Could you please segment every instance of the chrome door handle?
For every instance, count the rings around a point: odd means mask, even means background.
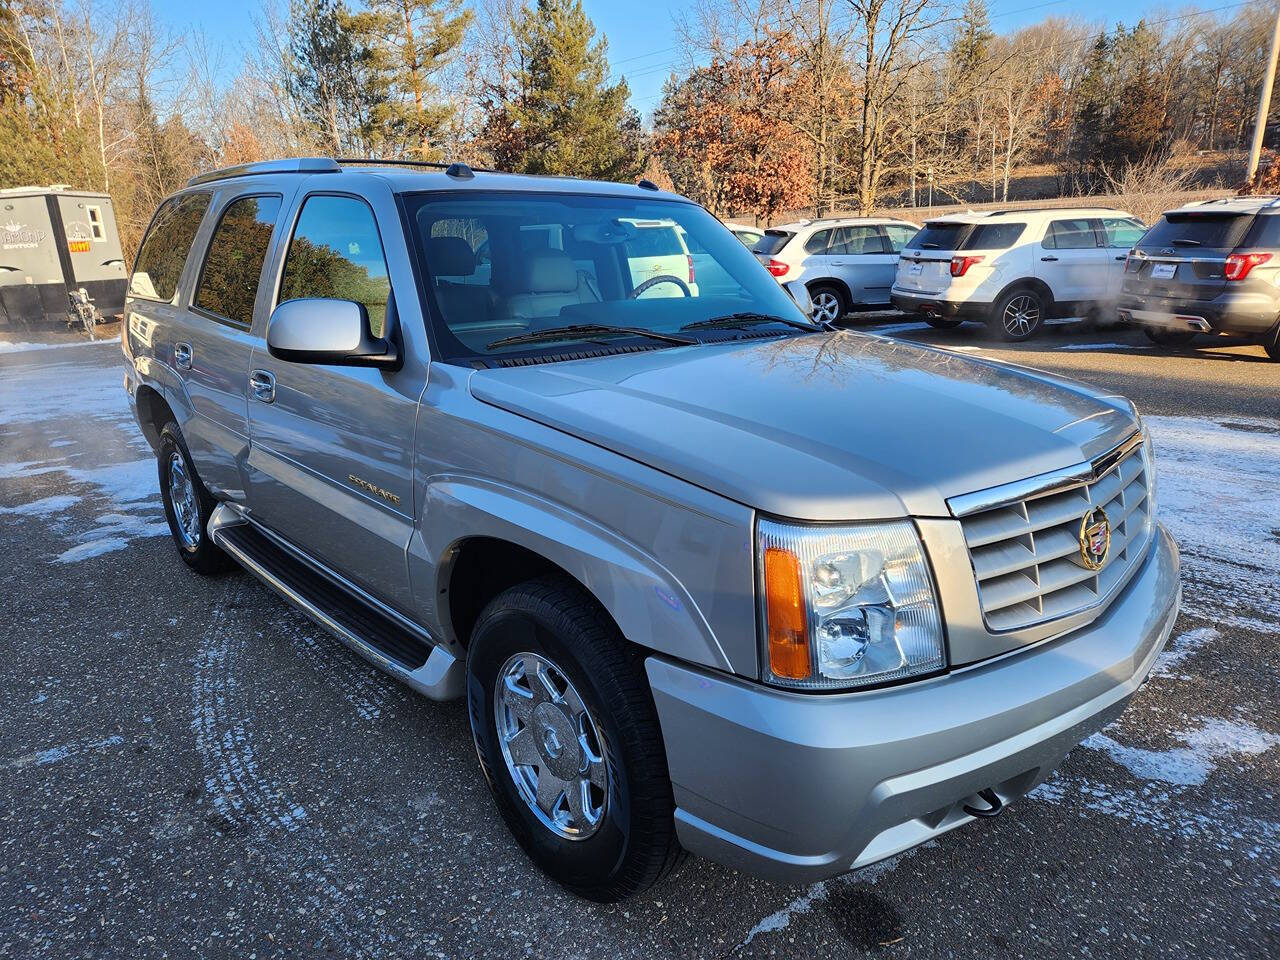
[[[1044,256],[1040,258],[1042,262],[1054,262],[1059,260],[1059,258],[1055,256]]]
[[[179,342],[174,344],[174,362],[176,367],[181,370],[190,370],[192,365],[192,348],[189,343]]]
[[[255,370],[250,373],[249,383],[254,399],[264,403],[273,403],[275,398],[275,377],[270,373],[263,370]]]

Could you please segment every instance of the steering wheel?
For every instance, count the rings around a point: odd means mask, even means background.
[[[641,293],[658,284],[666,282],[678,285],[681,289],[684,297],[692,297],[690,287],[681,279],[672,275],[659,275],[645,280],[633,289],[629,295],[629,299],[636,299]]]

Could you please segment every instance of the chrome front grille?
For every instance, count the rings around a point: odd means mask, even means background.
[[[1148,484],[1140,434],[1094,462],[948,501],[961,523],[976,579],[981,608],[988,628],[994,631],[1017,630],[1100,606],[1119,588],[1142,555],[1151,533]],[[1111,529],[1110,548],[1100,569],[1091,569],[1081,551],[1083,520],[1097,508],[1104,510]]]

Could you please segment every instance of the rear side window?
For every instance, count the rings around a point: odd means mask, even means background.
[[[825,254],[830,243],[833,231],[831,230],[822,230],[814,233],[805,243],[804,247],[806,254],[817,255]]]
[[[906,246],[910,249],[933,250],[957,250],[965,235],[971,228],[970,224],[946,222],[927,223],[911,240]]]
[[[876,226],[852,226],[840,228],[830,251],[832,254],[845,255],[877,254],[888,252],[885,246],[885,240]]]
[[[383,336],[390,286],[382,244],[372,209],[363,201],[352,197],[318,195],[305,200],[284,265],[278,301],[309,297],[343,299],[363,304],[367,311],[373,336]]]
[[[1092,220],[1088,218],[1074,218],[1052,221],[1041,245],[1047,249],[1095,249],[1098,245],[1097,239]]]
[[[163,302],[171,302],[176,295],[178,282],[193,241],[210,201],[209,193],[197,193],[169,199],[159,208],[139,249],[130,281],[129,294]]]
[[[1246,242],[1249,247],[1280,248],[1280,215],[1268,215],[1255,217],[1255,225]]]
[[[279,196],[240,197],[228,205],[222,215],[211,239],[194,299],[194,306],[246,327],[252,323],[254,305],[264,262],[281,204]]]
[[[906,246],[919,231],[915,227],[905,225],[889,224],[884,227],[892,252],[899,252]]]
[[[764,235],[752,248],[753,252],[768,255],[774,254],[783,248],[793,237],[795,233],[779,230],[768,230]]]
[[[1143,248],[1160,247],[1176,247],[1233,248],[1238,245],[1253,220],[1253,215],[1172,214],[1162,217],[1143,237],[1142,244]]]
[[[1018,241],[1026,227],[1025,223],[994,223],[977,225],[964,241],[962,248],[968,250],[1001,250],[1009,248]]]
[[[1147,230],[1141,222],[1131,218],[1120,218],[1110,217],[1100,219],[1108,247],[1122,249],[1129,249],[1136,245]]]

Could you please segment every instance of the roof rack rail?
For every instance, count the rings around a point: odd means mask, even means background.
[[[240,164],[218,169],[192,177],[188,182],[189,187],[230,178],[255,174],[286,173],[320,173],[341,172],[337,162],[328,157],[302,157]]]
[[[1057,205],[1037,207],[1009,208],[982,212],[988,217],[1046,212],[1055,212],[1071,210],[1093,210],[1111,212],[1120,212],[1119,208],[1107,205],[1096,205],[1085,203],[1068,205]]]
[[[444,170],[447,174],[451,170],[456,171],[450,176],[460,176],[465,179],[461,171],[484,172],[499,172],[494,170],[470,165],[456,161],[442,162],[407,159],[388,159],[340,157],[335,162],[340,165],[367,166],[394,166],[417,167]]]

